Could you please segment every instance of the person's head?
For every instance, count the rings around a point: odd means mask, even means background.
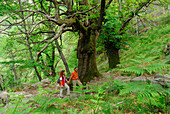
[[[65,74],[65,70],[63,70],[60,72],[60,76],[66,75]]]
[[[77,66],[76,68],[75,66],[74,71],[76,71],[77,73],[78,69]]]

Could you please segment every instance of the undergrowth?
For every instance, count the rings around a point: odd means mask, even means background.
[[[85,114],[94,113],[92,114],[105,113],[109,114],[112,113],[134,113],[132,112],[139,113],[168,113],[168,102],[167,98],[170,97],[170,92],[161,87],[160,85],[156,84],[150,84],[146,82],[131,82],[125,83],[121,81],[117,80],[114,80],[110,79],[110,82],[106,82],[99,86],[100,85],[88,85],[90,89],[85,90],[81,90],[81,87],[80,87],[76,89],[78,90],[74,91],[74,95],[69,98],[62,99],[58,98],[54,98],[50,97],[56,92],[58,92],[58,90],[54,91],[51,91],[47,89],[43,89],[40,85],[39,90],[39,94],[35,97],[29,99],[25,99],[23,95],[16,96],[11,97],[12,100],[9,102],[12,104],[7,107],[8,108],[0,109],[0,112],[5,112],[6,114],[29,113],[34,113],[38,114],[43,113],[47,114],[56,113],[76,113]]]
[[[122,52],[123,53],[121,56],[121,71],[126,72],[131,72],[139,75],[143,75],[145,73],[151,74],[154,73],[170,73],[170,71],[168,70],[170,66],[169,64],[167,64],[169,60],[165,55],[163,52],[168,42],[170,42],[170,35],[169,33],[170,29],[170,25],[168,24],[165,24],[152,28],[145,33],[137,37],[135,37],[127,43],[129,48]]]

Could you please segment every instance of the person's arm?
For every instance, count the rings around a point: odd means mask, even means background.
[[[69,78],[68,85],[70,83],[72,76],[73,78],[73,73],[71,73],[70,80]]]
[[[78,79],[80,82],[79,76]]]
[[[69,83],[70,82],[66,79],[68,78],[65,78],[65,82]]]
[[[80,80],[78,75],[78,77],[79,82]]]

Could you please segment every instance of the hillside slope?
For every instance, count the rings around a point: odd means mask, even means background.
[[[166,20],[165,18],[160,19],[157,25],[158,26],[149,27],[150,29],[144,32],[143,32],[138,36],[134,36],[130,37],[128,41],[126,41],[125,49],[121,49],[120,52],[120,59],[121,63],[118,68],[112,69],[112,71],[116,72],[121,70],[123,71],[135,73],[140,75],[144,73],[146,69],[147,69],[151,70],[148,72],[152,73],[154,70],[154,73],[158,73],[156,72],[162,73],[162,71],[169,74],[168,67],[170,65],[165,64],[166,62],[170,60],[170,58],[169,56],[165,56],[164,51],[166,46],[169,41],[170,43],[170,25],[169,21],[164,21],[167,20],[168,20],[166,16]],[[109,70],[107,61],[106,59],[103,63],[99,62],[99,70],[102,71],[106,72]],[[104,54],[98,57],[98,59],[104,58]]]

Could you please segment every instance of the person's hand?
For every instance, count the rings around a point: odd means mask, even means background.
[[[63,85],[61,85],[61,88],[63,88]]]
[[[67,81],[68,85],[70,82],[71,81]]]

